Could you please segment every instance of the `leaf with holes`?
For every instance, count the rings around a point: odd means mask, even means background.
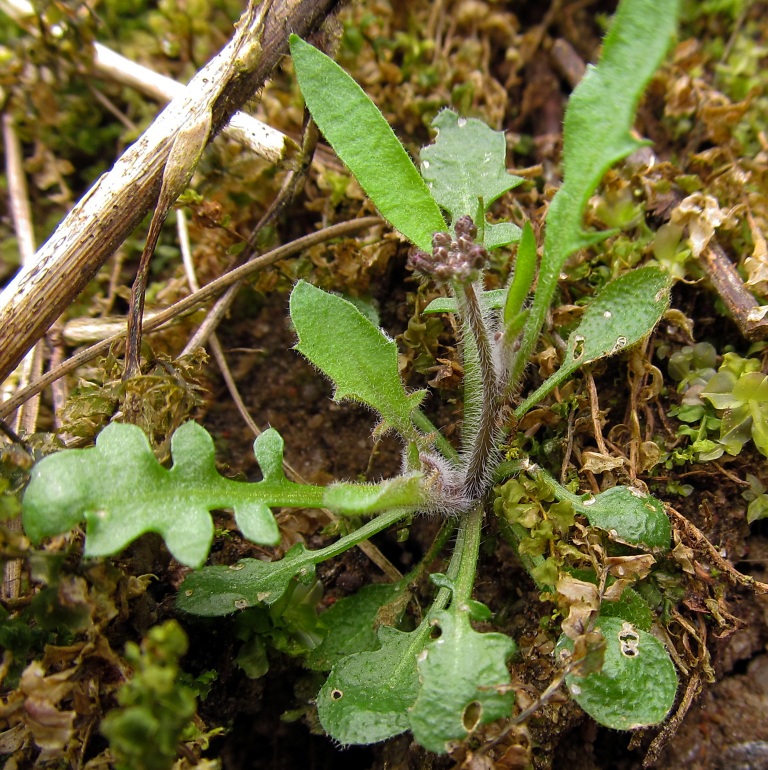
[[[471,118],[463,118],[447,108],[434,117],[432,125],[438,133],[434,143],[421,150],[421,171],[431,192],[438,204],[450,213],[452,223],[465,214],[476,220],[480,199],[484,211],[505,192],[520,184],[524,180],[506,171],[506,140],[503,132],[494,131],[481,121]],[[511,223],[488,224],[484,226],[484,246],[489,249],[515,242],[520,238],[520,229]]]
[[[606,645],[602,669],[585,677],[572,673],[566,677],[566,683],[573,698],[598,723],[617,730],[628,730],[658,724],[664,720],[674,703],[678,682],[675,668],[663,644],[651,634],[637,628],[628,622],[614,617],[600,617],[595,628],[605,637]],[[558,650],[573,649],[573,642],[563,635],[558,642]]]
[[[383,625],[378,629],[379,649],[350,655],[335,665],[317,697],[318,716],[323,727],[331,737],[343,744],[367,744],[381,741],[406,731],[409,727],[408,710],[415,700],[419,690],[419,679],[416,666],[417,655],[421,652],[429,636],[429,627],[424,623],[413,632],[407,633]]]
[[[506,663],[516,649],[515,641],[499,633],[479,633],[472,629],[468,612],[449,610],[435,613],[432,617],[437,623],[441,633],[439,637],[431,640],[419,662],[420,689],[410,714],[410,726],[415,738],[420,745],[436,753],[447,753],[450,742],[463,740],[477,725],[489,723],[509,715],[514,703],[514,695],[509,690],[510,678]]]
[[[334,400],[339,401],[347,398],[366,404],[376,410],[382,416],[385,426],[390,426],[406,437],[415,435],[410,416],[425,396],[425,390],[407,393],[399,377],[397,345],[364,316],[353,304],[338,296],[323,291],[301,280],[295,287],[290,297],[290,314],[297,331],[299,339],[296,349],[330,378],[336,385]]]
[[[636,344],[649,335],[659,321],[669,305],[670,298],[671,278],[656,267],[648,266],[631,271],[608,283],[586,309],[577,329],[570,335],[563,363],[558,371],[553,374],[530,396],[517,408],[515,414],[519,418],[558,385],[583,365],[614,354]]]

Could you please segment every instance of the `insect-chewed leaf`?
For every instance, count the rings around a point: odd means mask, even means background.
[[[441,636],[430,641],[426,648],[426,655],[419,661],[419,674],[422,681],[417,698],[410,712],[410,725],[415,738],[419,744],[436,753],[448,752],[450,742],[462,740],[480,724],[486,724],[509,715],[514,703],[514,694],[509,691],[510,677],[506,662],[516,649],[514,641],[501,633],[477,633],[472,627],[467,612],[449,610],[435,613]]]
[[[430,251],[432,234],[445,228],[440,210],[414,164],[379,110],[353,79],[330,58],[295,35],[290,36],[290,47],[298,82],[308,108],[320,130],[386,219],[407,238],[423,250]]]
[[[423,626],[408,634],[387,626],[380,626],[378,636],[381,646],[375,651],[360,652],[344,658],[335,665],[317,697],[318,716],[323,727],[331,737],[343,744],[369,744],[384,740],[407,730],[409,726],[408,710],[416,698],[419,688],[416,659],[428,637]]]
[[[585,711],[599,723],[616,730],[629,730],[661,723],[674,703],[678,682],[674,666],[663,644],[653,636],[628,622],[614,617],[600,617],[595,627],[605,637],[606,645],[602,670],[582,677],[573,672],[566,677],[566,683],[573,698]],[[558,648],[572,649],[573,642],[564,636],[558,641]]]
[[[668,307],[670,299],[671,278],[656,267],[646,266],[626,273],[607,284],[587,308],[578,327],[569,337],[567,349],[562,366],[516,409],[516,417],[520,417],[559,384],[583,365],[618,352],[634,345],[650,334]]]
[[[451,216],[453,222],[463,215],[477,216],[479,198],[486,209],[505,192],[521,183],[523,179],[506,171],[506,141],[503,132],[494,131],[481,121],[470,118],[462,118],[447,108],[436,116],[432,124],[438,133],[434,143],[422,149],[421,158],[422,173],[435,199]],[[489,249],[519,240],[520,228],[510,223],[500,223],[496,225],[485,224],[484,246]]]
[[[349,398],[366,404],[380,413],[386,426],[391,426],[402,435],[412,436],[414,431],[410,417],[425,396],[425,390],[407,394],[399,376],[397,345],[365,317],[353,304],[338,296],[323,291],[301,280],[295,287],[290,297],[290,313],[299,338],[296,349],[327,375],[336,385],[334,400]]]

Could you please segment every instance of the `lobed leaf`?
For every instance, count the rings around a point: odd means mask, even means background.
[[[605,637],[606,645],[602,669],[585,677],[572,673],[566,676],[566,683],[573,698],[591,717],[601,724],[616,730],[629,730],[661,723],[674,704],[678,681],[674,665],[663,644],[652,635],[619,618],[599,617],[595,627]],[[557,647],[572,649],[572,641],[562,636]]]
[[[449,213],[453,223],[464,214],[476,219],[480,199],[484,211],[505,192],[520,184],[523,179],[506,171],[506,140],[503,132],[494,131],[480,120],[460,117],[449,109],[444,109],[434,118],[432,125],[438,133],[435,142],[421,150],[421,170],[428,187],[438,204]],[[484,225],[484,245],[489,249],[517,241],[520,236],[520,228],[510,223]]]
[[[335,384],[334,400],[338,401],[347,398],[364,403],[376,410],[382,417],[386,426],[390,426],[406,437],[414,434],[410,416],[426,395],[424,390],[408,394],[399,377],[397,345],[346,300],[301,281],[295,286],[290,299],[290,313],[299,337],[296,349],[327,375]]]
[[[468,612],[450,610],[434,613],[433,617],[438,623],[441,636],[430,641],[425,650],[427,655],[420,657],[418,668],[421,686],[410,713],[410,727],[417,742],[428,750],[437,753],[447,753],[452,741],[461,741],[480,724],[486,724],[509,715],[514,703],[514,694],[509,691],[510,677],[506,662],[517,649],[514,641],[501,633],[479,633],[472,629]]]
[[[145,532],[160,533],[172,555],[187,566],[198,567],[206,560],[213,536],[212,509],[233,509],[238,527],[249,540],[265,545],[276,545],[280,538],[271,507],[328,507],[343,515],[362,516],[398,508],[406,512],[418,508],[424,498],[421,473],[411,473],[374,484],[339,483],[324,487],[292,483],[283,474],[283,439],[271,428],[254,441],[254,451],[265,479],[254,483],[234,481],[221,476],[216,469],[213,441],[204,428],[190,421],[175,431],[171,443],[173,466],[167,470],[156,459],[142,430],[133,425],[114,423],[104,429],[91,449],[65,450],[50,456],[35,465],[23,501],[22,521],[27,534],[34,542],[69,530],[86,520],[85,556],[113,556]]]
[[[254,541],[270,546],[279,542],[279,532],[268,505],[312,504],[313,499],[320,505],[322,488],[308,487],[297,495],[298,486],[276,476],[257,484],[246,484],[224,478],[216,471],[213,441],[208,433],[194,422],[187,422],[174,433],[171,444],[173,466],[169,471],[158,463],[143,432],[137,426],[114,423],[106,427],[97,438],[95,447],[81,450],[66,450],[50,456],[35,465],[23,501],[23,525],[33,542],[67,531],[86,520],[85,556],[114,555],[139,536],[148,532],[160,533],[175,558],[190,566],[200,566],[207,556],[213,536],[213,524],[209,512],[214,509],[233,508],[238,522]],[[278,451],[282,463],[282,438],[264,434],[255,444],[257,454],[266,462],[273,452]]]
[[[656,267],[646,266],[626,273],[607,284],[587,308],[577,329],[570,335],[563,363],[558,371],[552,375],[516,409],[515,413],[518,418],[583,365],[614,354],[634,345],[650,334],[668,307],[670,299],[671,278]]]
[[[431,251],[432,233],[446,229],[440,210],[415,166],[380,111],[352,78],[330,58],[295,35],[290,35],[290,48],[298,83],[308,109],[321,132],[372,200],[380,212],[398,231],[424,251]]]

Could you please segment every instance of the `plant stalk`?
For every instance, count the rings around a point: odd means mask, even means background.
[[[473,337],[477,350],[481,378],[482,400],[477,431],[474,436],[470,450],[464,487],[470,499],[479,499],[484,494],[494,457],[497,451],[497,427],[499,423],[499,409],[501,404],[498,379],[493,354],[493,349],[475,288],[470,282],[461,287],[463,291],[465,318]]]

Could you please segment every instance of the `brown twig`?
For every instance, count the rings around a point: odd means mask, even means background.
[[[206,97],[213,91],[220,94],[211,108],[211,128],[209,140],[218,133],[237,109],[248,100],[265,81],[286,51],[290,31],[306,37],[326,16],[340,6],[344,0],[276,0],[265,19],[259,55],[247,58],[232,66],[236,47],[231,43],[193,79],[182,97],[175,99],[150,127],[76,205],[48,241],[37,253],[34,266],[23,269],[0,296],[0,380],[4,380],[35,342],[42,337],[53,322],[80,292],[120,244],[130,235],[156,200],[173,141],[180,127],[193,121],[206,106]],[[229,77],[222,86],[221,76],[229,72]]]
[[[765,307],[760,305],[746,287],[734,265],[713,237],[698,259],[718,294],[725,304],[741,332],[749,340],[763,339],[768,336],[768,321]]]
[[[191,311],[237,282],[273,263],[296,254],[328,239],[348,236],[365,229],[383,223],[379,217],[370,216],[332,226],[279,247],[226,274],[204,286],[201,290],[181,300],[144,323],[145,332],[155,330],[183,314]],[[30,398],[58,379],[73,371],[94,358],[108,352],[111,346],[125,337],[124,330],[82,351],[57,368],[46,373],[38,380],[20,391],[0,405],[0,420]]]
[[[768,594],[768,584],[756,580],[752,577],[739,572],[730,562],[721,556],[717,549],[698,528],[683,515],[667,504],[666,509],[672,516],[691,541],[704,550],[715,565],[737,584],[752,589],[755,593],[763,595]]]

